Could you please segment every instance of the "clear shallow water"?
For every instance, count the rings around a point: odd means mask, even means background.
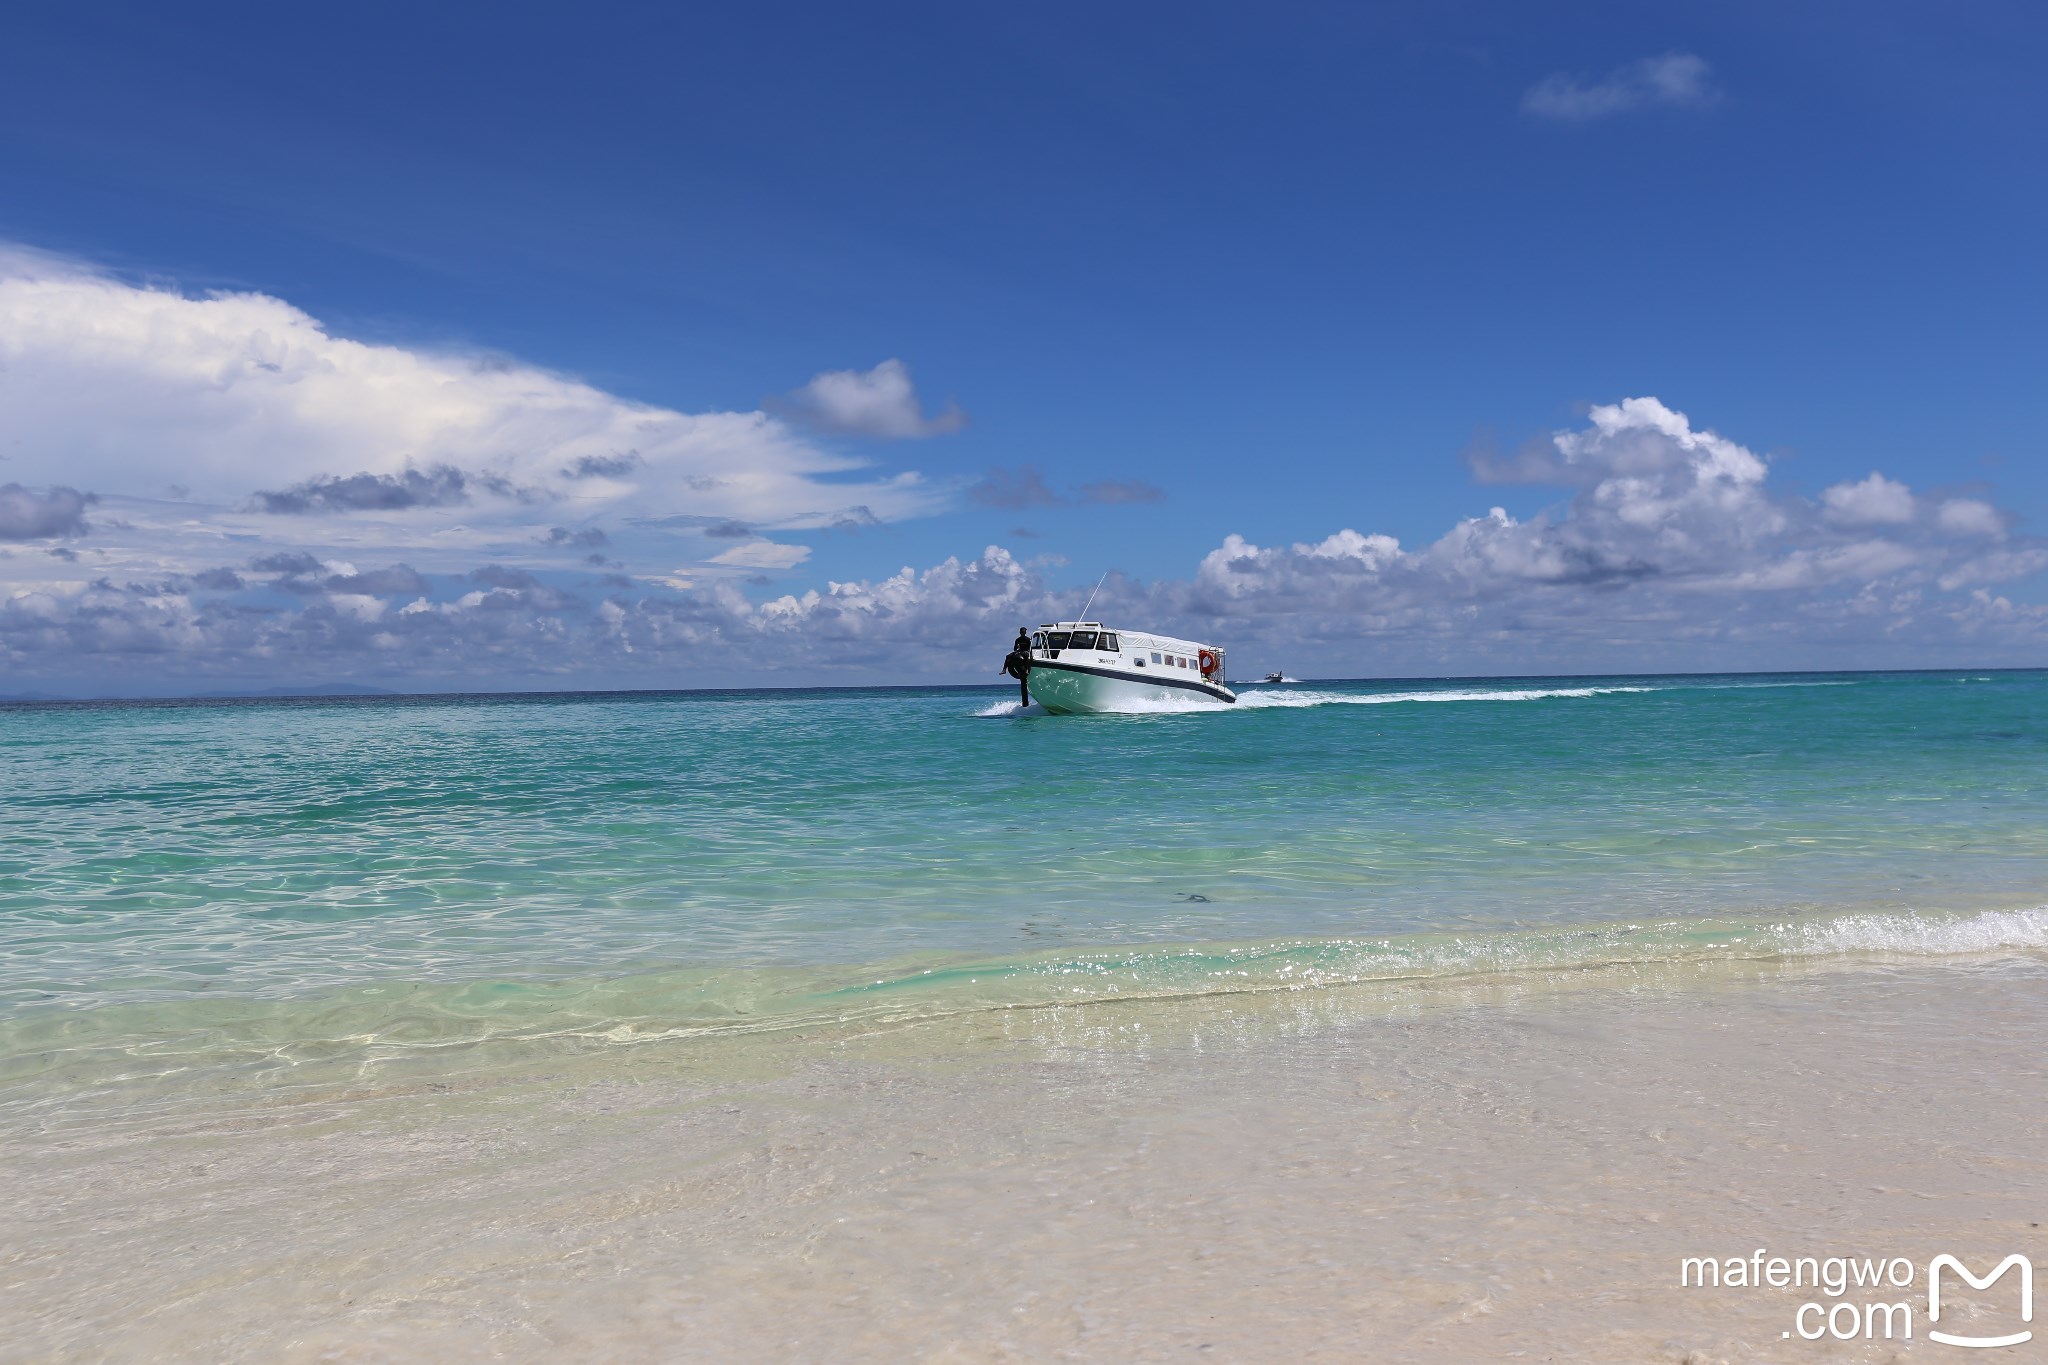
[[[0,1078],[55,1074],[104,1052],[192,1065],[507,1035],[616,1037],[1115,994],[1173,993],[1633,959],[1884,951],[1919,955],[2048,941],[2048,675],[2040,672],[1317,684],[1248,691],[1242,704],[1085,719],[1020,715],[998,688],[0,708]]]

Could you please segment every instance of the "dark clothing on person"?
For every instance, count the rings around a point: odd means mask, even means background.
[[[1018,680],[1020,687],[1020,705],[1027,706],[1031,704],[1028,681],[1028,676],[1031,666],[1030,644],[1028,635],[1020,631],[1018,639],[1009,655],[1005,658],[1002,671]]]

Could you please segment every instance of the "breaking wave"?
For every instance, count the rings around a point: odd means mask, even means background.
[[[40,1078],[78,1085],[90,1077],[192,1077],[195,1071],[315,1073],[323,1061],[348,1074],[455,1046],[587,1047],[655,1040],[923,1020],[992,1010],[1307,990],[1386,983],[1534,976],[1607,968],[1675,973],[1670,980],[1691,980],[1714,965],[1840,961],[1886,963],[1997,957],[2048,950],[2048,906],[1952,914],[1870,911],[1759,919],[1667,920],[1489,933],[1106,947],[1025,956],[928,958],[867,966],[659,971],[606,978],[428,983],[356,988],[294,999],[133,1003],[93,1011],[41,1010],[0,1017],[0,1107],[51,1102],[19,1088]]]
[[[2048,906],[1957,915],[1875,912],[1765,921],[1663,921],[1468,935],[1421,934],[1365,939],[1287,940],[1235,946],[1147,947],[933,968],[892,976],[833,993],[843,999],[970,985],[985,1007],[1121,998],[1339,986],[1384,981],[1573,970],[1613,966],[1835,958],[1920,959],[2048,950]]]

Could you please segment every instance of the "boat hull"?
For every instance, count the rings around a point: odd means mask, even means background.
[[[1227,704],[1236,702],[1235,694],[1223,685],[1034,659],[1028,681],[1031,698],[1047,711],[1056,714],[1085,714],[1152,709],[1198,701]]]

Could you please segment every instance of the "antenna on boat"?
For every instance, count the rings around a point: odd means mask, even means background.
[[[1105,570],[1084,606],[1082,613],[1076,619],[1076,624],[1085,621],[1095,596],[1106,579],[1108,570]]]

